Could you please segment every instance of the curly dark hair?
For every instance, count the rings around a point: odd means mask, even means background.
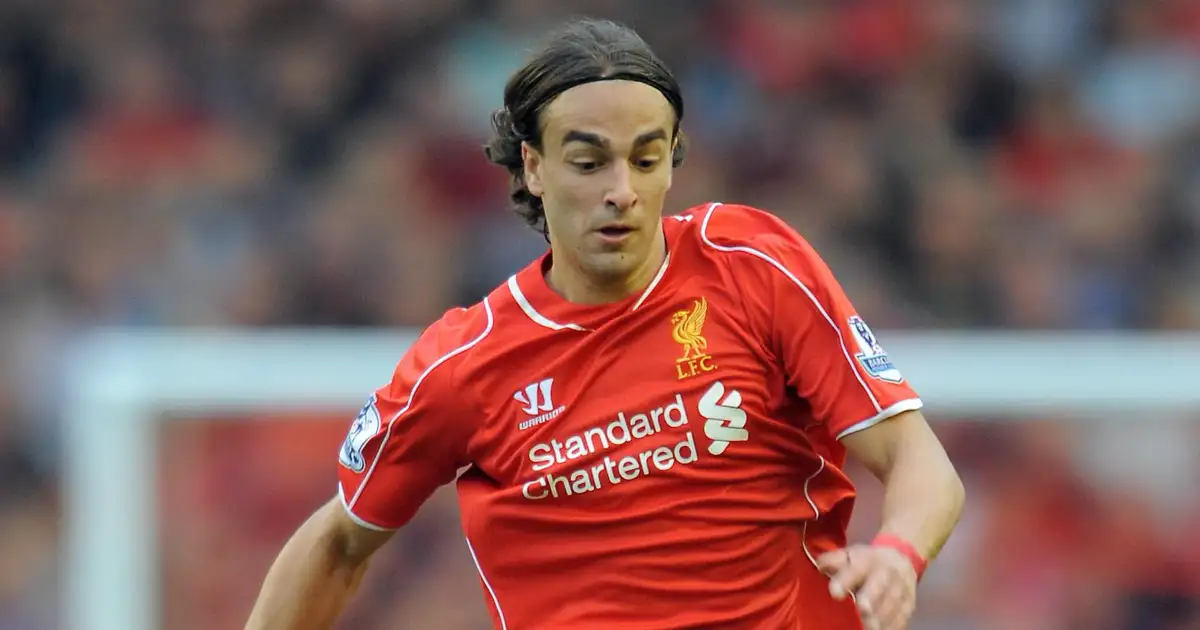
[[[674,166],[682,164],[685,151],[684,139],[679,129],[684,111],[681,90],[672,72],[635,31],[616,22],[584,18],[572,21],[553,33],[542,48],[521,68],[510,77],[504,91],[504,106],[492,114],[493,137],[484,148],[488,160],[507,169],[512,178],[511,199],[514,209],[533,228],[549,239],[542,200],[531,193],[525,183],[521,146],[525,141],[538,150],[542,148],[541,114],[553,99],[566,90],[582,84],[604,80],[625,80],[641,82],[657,89],[668,100],[676,115],[673,137],[678,139],[671,159]]]

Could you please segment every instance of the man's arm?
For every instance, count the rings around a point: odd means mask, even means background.
[[[403,527],[437,488],[452,481],[458,469],[470,463],[466,452],[478,415],[455,372],[457,358],[480,341],[491,327],[478,326],[472,311],[456,308],[424,332],[398,363],[390,382],[370,396],[349,429],[338,456],[339,497],[318,510],[290,539],[271,568],[247,626],[249,630],[313,630],[330,628],[361,580],[371,555],[398,529]]]
[[[348,601],[358,587],[372,554],[391,538],[394,532],[369,529],[354,522],[345,511],[338,498],[320,508],[300,527],[286,544],[268,572],[259,596],[246,626],[246,630],[326,630],[331,628]]]
[[[937,556],[960,518],[965,500],[964,486],[942,445],[919,411],[908,411],[866,429],[843,437],[842,441],[850,455],[859,461],[884,484],[885,490],[880,534],[895,536],[911,544],[922,558],[929,561]]]
[[[850,454],[861,462],[884,483],[885,492],[881,530],[873,543],[827,553],[817,559],[818,566],[830,576],[830,592],[836,599],[853,596],[868,629],[887,630],[905,628],[915,606],[915,594],[919,573],[938,553],[950,535],[960,516],[965,498],[963,485],[939,441],[919,411],[907,411],[843,437],[842,441]]]
[[[731,265],[738,264],[746,308],[781,362],[789,387],[808,404],[813,416],[832,440],[836,439],[885,482],[884,529],[871,545],[857,545],[823,554],[816,559],[819,568],[830,576],[830,592],[836,598],[854,597],[868,630],[900,630],[906,627],[913,611],[918,577],[928,559],[940,549],[957,520],[963,504],[962,486],[938,441],[918,412],[924,404],[857,311],[823,259],[802,237],[779,219],[750,208],[711,209],[703,224],[709,231],[705,237],[712,247],[732,254]]]

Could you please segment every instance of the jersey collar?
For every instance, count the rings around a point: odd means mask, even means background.
[[[549,251],[522,270],[508,279],[507,286],[518,306],[531,321],[540,326],[553,330],[571,330],[581,332],[591,332],[619,315],[639,309],[656,289],[662,285],[672,262],[671,230],[664,230],[667,241],[667,254],[660,268],[648,286],[639,294],[611,303],[588,305],[574,303],[565,299],[548,285],[545,278],[545,271],[551,263],[551,255]]]

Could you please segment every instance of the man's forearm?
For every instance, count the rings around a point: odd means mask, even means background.
[[[900,445],[890,469],[882,478],[885,490],[880,533],[894,535],[909,542],[923,558],[930,561],[937,556],[960,518],[965,500],[965,491],[961,480],[938,443],[921,442]]]
[[[289,540],[270,569],[245,630],[328,630],[334,623],[360,582],[367,566],[365,559],[355,562],[342,546],[321,522],[327,515],[324,508],[312,516]]]

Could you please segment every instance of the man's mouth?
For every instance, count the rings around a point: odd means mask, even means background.
[[[634,231],[632,227],[626,226],[608,226],[600,228],[599,232],[603,235],[610,238],[616,238],[624,236]]]

